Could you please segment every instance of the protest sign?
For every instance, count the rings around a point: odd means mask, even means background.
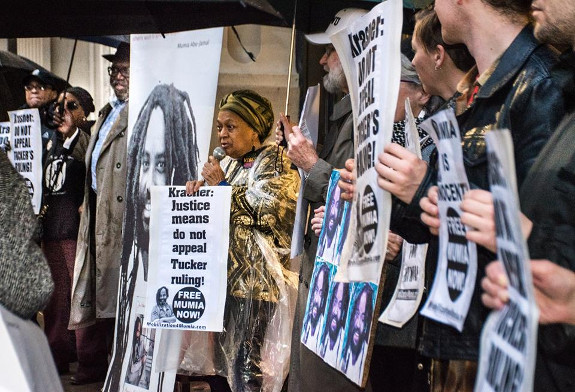
[[[223,328],[223,320],[227,282],[227,272],[229,225],[232,187],[203,187],[192,196],[186,196],[185,187],[163,187],[153,186],[152,191],[152,207],[150,225],[150,258],[157,261],[150,265],[150,278],[148,282],[146,309],[144,324],[148,327],[157,327],[175,329],[189,329],[221,332]]]
[[[18,173],[23,176],[30,194],[34,213],[39,214],[42,201],[42,147],[41,122],[38,109],[33,109],[25,109],[8,112],[10,119],[11,136],[10,141],[11,149],[7,155]]]
[[[341,191],[337,185],[340,175],[338,171],[333,170],[329,184],[324,217],[317,252],[300,339],[303,344],[320,357],[328,364],[342,373],[357,385],[365,385],[369,368],[369,360],[373,342],[375,314],[378,291],[378,285],[367,282],[337,282],[335,279],[341,254],[342,244],[349,226],[350,204],[338,198]]]
[[[440,221],[438,265],[431,293],[420,314],[442,323],[453,326],[461,331],[467,315],[475,285],[477,269],[477,251],[475,243],[467,240],[465,235],[467,229],[461,222],[461,213],[460,204],[469,186],[463,162],[460,133],[453,109],[447,109],[436,114],[419,125],[433,138],[439,154],[438,197],[438,204]]]
[[[10,143],[10,122],[0,122],[0,149],[5,149],[6,145]]]
[[[529,255],[527,246],[522,234],[512,139],[509,130],[496,130],[489,132],[486,136],[490,188],[493,198],[496,228],[497,256],[502,263],[509,283],[509,300],[503,309],[491,313],[487,319],[482,330],[478,372],[475,389],[479,391],[494,392],[532,391],[537,345],[537,333],[539,312],[534,300],[534,292],[529,265]]]
[[[161,35],[157,34],[131,35],[130,93],[128,125],[127,184],[123,233],[123,251],[121,257],[114,351],[104,390],[109,391],[121,389],[126,391],[169,390],[173,389],[180,348],[178,331],[157,329],[154,338],[154,355],[152,360],[150,381],[146,388],[131,384],[128,377],[133,361],[131,353],[136,337],[136,320],[142,316],[149,317],[152,310],[146,307],[147,284],[150,277],[150,266],[161,261],[150,255],[151,188],[155,185],[185,185],[186,181],[199,178],[200,163],[207,160],[213,120],[222,38],[222,28],[218,28]]]
[[[356,187],[349,229],[342,256],[342,267],[338,273],[338,279],[342,280],[379,282],[387,242],[391,205],[391,196],[377,185],[377,174],[375,170],[376,156],[391,139],[394,116],[398,96],[400,75],[400,46],[402,23],[402,3],[398,0],[388,0],[376,6],[369,12],[349,26],[339,31],[330,37],[339,56],[348,84],[353,109]]]
[[[425,260],[427,252],[427,244],[411,244],[404,240],[402,246],[402,260],[399,278],[393,296],[384,312],[380,316],[379,321],[399,328],[409,321],[417,311],[423,294],[425,271]],[[411,108],[409,98],[406,98],[405,103],[406,120],[404,130],[404,147],[421,159],[420,137]]]
[[[45,333],[34,321],[23,319],[10,311],[0,304],[0,343],[3,352],[0,358],[0,367],[3,375],[0,379],[0,391],[11,391],[28,392],[47,391],[58,392],[63,391],[62,384],[55,365]]]

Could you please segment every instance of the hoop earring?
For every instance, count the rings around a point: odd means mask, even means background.
[[[435,71],[441,70],[443,68],[440,66],[438,67],[437,65],[434,67]]]

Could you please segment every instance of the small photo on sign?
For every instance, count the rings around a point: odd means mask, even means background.
[[[331,176],[328,188],[326,204],[322,228],[319,239],[316,257],[328,262],[339,265],[342,250],[345,238],[346,238],[349,219],[349,209],[350,203],[345,202],[341,197],[341,190],[337,184],[340,177],[339,171],[333,170]]]
[[[166,286],[162,286],[157,290],[156,295],[156,305],[153,307],[150,318],[154,322],[167,323],[171,323],[176,322],[177,319],[174,315],[172,306],[170,306],[168,302],[169,296],[169,291]]]
[[[135,320],[134,325],[134,329],[128,366],[126,376],[126,383],[132,385],[148,390],[150,382],[150,378],[154,348],[155,333],[155,329],[143,327],[143,314],[137,314]]]
[[[341,371],[351,380],[357,383],[361,382],[364,367],[364,363],[368,350],[368,344],[375,305],[376,297],[376,284],[362,282],[360,283],[353,283],[351,302],[346,324],[343,350],[341,360]]]
[[[344,330],[350,301],[350,284],[348,283],[331,281],[327,306],[326,319],[319,346],[319,354],[325,361],[334,367],[338,367],[340,360],[343,347],[343,338],[346,330]]]
[[[329,284],[335,274],[335,266],[329,263],[323,262],[316,262],[312,277],[309,296],[303,323],[301,338],[301,342],[314,352],[318,352],[319,340],[324,327],[326,315],[328,291],[329,291]]]

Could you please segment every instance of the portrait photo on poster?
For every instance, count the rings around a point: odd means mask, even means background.
[[[141,388],[148,389],[150,382],[151,365],[153,360],[155,333],[155,329],[143,327],[143,314],[138,314],[135,319],[131,348],[130,360],[126,375],[126,383]]]
[[[345,201],[341,197],[341,190],[337,185],[340,175],[339,171],[333,169],[328,187],[326,205],[322,228],[320,234],[316,256],[325,261],[338,265],[340,260],[344,242],[349,224],[349,215],[350,203]]]
[[[371,326],[374,312],[377,290],[377,286],[371,283],[363,282],[351,283],[352,289],[352,298],[346,323],[343,350],[341,358],[341,371],[351,380],[359,384],[361,383],[368,347]]]
[[[334,367],[339,367],[343,346],[343,339],[346,320],[349,308],[350,296],[350,283],[330,281],[329,296],[327,302],[326,320],[321,337],[319,348],[319,356],[323,358],[325,362]]]
[[[329,288],[329,283],[335,274],[335,268],[334,264],[318,261],[317,260],[314,268],[308,301],[304,318],[301,337],[301,342],[309,348],[312,352],[318,353],[319,342],[321,334],[324,328],[327,305],[327,300]]]

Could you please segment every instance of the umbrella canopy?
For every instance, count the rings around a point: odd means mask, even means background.
[[[48,73],[62,83],[56,88],[64,88],[66,82],[56,75],[50,72],[36,63],[26,58],[7,51],[0,51],[0,121],[4,121],[8,119],[6,111],[14,110],[22,106],[25,102],[25,94],[22,82],[24,78],[36,69],[40,69]]]
[[[310,0],[268,0],[270,4],[282,14],[285,20],[289,22],[293,21],[294,4],[297,1],[296,28],[301,32],[306,33],[324,31],[338,11],[345,8],[357,8],[370,9],[377,5],[382,0],[332,0],[326,1]],[[404,12],[404,32],[409,33],[413,23],[409,21],[413,14],[414,10],[423,8],[432,2],[432,0],[403,0]]]
[[[265,0],[51,0],[19,0],[12,2],[0,12],[0,37],[29,37],[115,35],[143,33],[165,33],[212,27],[245,24],[261,24],[283,26],[288,25],[280,14]]]

